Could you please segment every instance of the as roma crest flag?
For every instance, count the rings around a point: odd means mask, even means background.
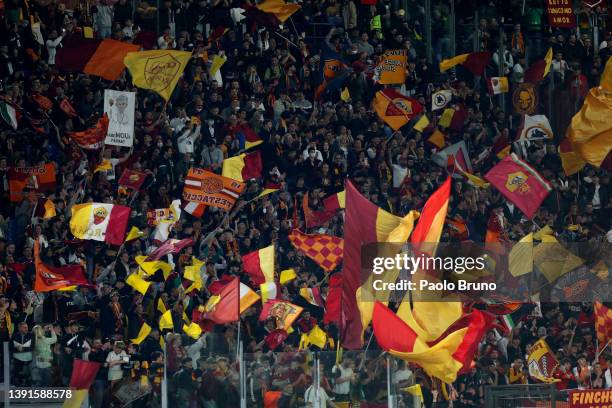
[[[530,354],[528,355],[527,364],[530,376],[540,381],[550,383],[557,381],[553,378],[553,374],[559,364],[555,356],[544,339],[541,339],[534,343]]]
[[[392,89],[385,89],[377,92],[373,102],[374,109],[380,118],[388,124],[392,129],[396,131],[409,122],[413,118],[421,113],[423,109],[422,106],[416,99],[405,96]]]
[[[232,208],[238,198],[245,188],[245,183],[226,177],[198,168],[190,168],[185,180],[183,195],[184,200],[192,202],[199,202],[214,207],[218,207],[228,211]]]
[[[135,191],[139,191],[146,178],[146,173],[135,170],[125,169],[120,178],[118,184],[123,187],[131,189]]]
[[[269,300],[264,304],[258,321],[264,321],[273,318],[276,320],[277,328],[287,330],[302,312],[303,308],[286,301],[276,300]]]
[[[549,183],[534,169],[525,162],[512,153],[506,157],[494,167],[485,175],[485,179],[498,189],[504,196],[514,204],[531,220],[544,200],[552,189]]]
[[[25,190],[39,194],[56,188],[56,174],[54,165],[51,162],[40,166],[26,167],[14,167],[9,169],[8,174],[10,197],[10,202],[18,202],[24,199],[27,194],[23,191]]]
[[[82,265],[69,265],[61,267],[55,267],[44,264],[40,258],[40,245],[38,240],[36,240],[34,246],[35,276],[34,290],[37,292],[45,292],[63,289],[74,285],[83,286],[92,286],[85,277]]]
[[[163,50],[151,50],[153,51],[131,52],[126,55],[123,61],[131,74],[133,84],[139,88],[152,90],[160,95],[168,102],[176,85],[192,55],[191,52]]]
[[[123,243],[128,222],[131,211],[130,207],[103,203],[87,203],[74,205],[71,210],[72,214],[70,221],[70,230],[75,237],[80,239],[102,241],[106,242],[113,245],[120,245]]]

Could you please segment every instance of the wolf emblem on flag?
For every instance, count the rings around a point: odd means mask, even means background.
[[[506,188],[511,192],[517,191],[521,194],[528,194],[530,191],[530,187],[527,183],[528,176],[521,171],[509,174],[506,184]]]
[[[106,208],[102,207],[99,207],[94,209],[94,214],[93,221],[95,225],[97,225],[101,224],[105,220],[108,215],[108,212]]]
[[[161,91],[169,87],[173,80],[179,73],[181,66],[180,62],[170,54],[165,54],[163,55],[149,58],[146,62],[144,72],[144,76],[148,86],[154,90]]]
[[[411,116],[413,113],[412,105],[404,98],[395,98],[389,105],[386,112],[386,115],[391,116]]]

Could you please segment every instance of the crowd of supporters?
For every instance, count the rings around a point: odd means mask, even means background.
[[[424,1],[303,0],[299,11],[282,24],[235,16],[235,9],[252,7],[251,1],[210,0],[166,0],[157,3],[108,0],[97,2],[30,0],[4,0],[0,33],[0,97],[19,107],[19,128],[0,123],[0,342],[9,342],[11,383],[20,386],[68,386],[75,357],[103,363],[89,394],[92,407],[132,406],[159,406],[165,365],[171,406],[214,408],[239,406],[237,354],[238,324],[217,325],[196,340],[184,334],[180,324],[159,332],[159,298],[178,321],[209,300],[208,285],[235,275],[248,284],[241,262],[242,255],[275,243],[277,271],[294,268],[298,278],[283,286],[279,297],[306,308],[288,338],[273,352],[263,338],[275,329],[274,322],[259,323],[260,302],[241,315],[240,338],[244,345],[248,407],[263,406],[266,391],[278,391],[278,408],[314,405],[312,355],[298,351],[300,336],[317,325],[337,340],[337,327],[322,323],[323,309],[309,304],[299,294],[299,288],[319,285],[325,297],[328,279],[322,269],[292,246],[287,237],[292,228],[343,237],[343,211],[322,225],[308,230],[303,223],[302,197],[308,193],[310,209],[322,209],[322,198],[343,190],[348,177],[372,203],[399,216],[419,208],[447,176],[447,171],[430,160],[435,148],[410,123],[394,133],[371,109],[372,96],[381,87],[372,80],[374,64],[386,49],[408,50],[407,80],[398,90],[419,100],[433,123],[441,111],[431,112],[431,94],[442,89],[452,90],[452,106],[468,111],[462,129],[447,131],[449,143],[465,140],[475,173],[482,175],[500,160],[491,152],[501,136],[513,141],[521,119],[513,114],[509,94],[489,95],[484,77],[508,75],[511,86],[523,82],[523,72],[551,46],[554,52],[550,75],[540,86],[539,112],[549,115],[555,138],[532,142],[522,155],[554,188],[531,222],[494,188],[478,188],[462,180],[454,180],[448,217],[466,222],[471,240],[483,243],[492,211],[503,214],[501,235],[512,242],[547,224],[563,241],[610,240],[611,199],[609,172],[588,166],[573,178],[564,175],[557,147],[570,120],[590,88],[597,85],[612,50],[612,36],[605,24],[605,11],[577,4],[577,28],[561,29],[548,26],[543,1],[455,1],[457,32],[453,45],[449,27],[450,6],[448,1],[432,1],[432,63],[427,60]],[[321,398],[327,406],[363,401],[375,406],[387,398],[387,363],[392,365],[394,391],[403,396],[398,403],[410,408],[412,401],[399,389],[421,383],[427,406],[482,407],[485,385],[532,384],[525,362],[534,342],[544,337],[559,360],[557,389],[612,388],[610,349],[598,354],[592,304],[543,303],[539,314],[531,314],[509,333],[498,327],[482,338],[473,369],[449,386],[426,375],[420,367],[384,357],[373,339],[366,353],[345,350],[341,357],[328,345],[320,363]],[[229,216],[210,206],[200,218],[183,211],[170,236],[196,241],[172,259],[174,270],[142,296],[124,281],[138,267],[135,258],[154,249],[146,211],[167,207],[180,196],[189,167],[200,167],[220,173],[223,160],[241,153],[236,129],[245,122],[260,136],[265,171],[261,179],[251,180]],[[79,36],[91,25],[97,37],[150,44],[155,48],[195,52],[168,104],[156,94],[134,87],[127,72],[114,83],[79,72],[63,72],[54,68],[57,51],[70,36]],[[134,148],[107,147],[92,154],[74,147],[66,132],[92,127],[101,115],[104,89],[137,91]],[[99,242],[74,240],[68,226],[72,206],[85,201],[131,205],[130,225],[143,231],[145,236],[118,247]],[[56,166],[57,188],[48,195],[58,214],[48,220],[33,216],[37,200],[9,201],[8,169],[51,162]],[[92,287],[46,293],[34,292],[33,245],[38,240],[47,265],[83,264]],[[437,63],[455,53],[490,50],[494,54],[483,78],[460,68],[440,74]],[[330,47],[351,71],[342,86],[314,97],[321,78],[321,55]],[[126,167],[149,174],[141,193],[132,201],[118,188],[118,179]],[[186,295],[180,277],[193,256],[204,261],[202,289]],[[221,53],[227,57],[219,81],[208,74],[212,59]],[[141,344],[132,343],[145,321],[153,328]],[[281,191],[252,201],[267,184],[280,185]],[[67,96],[78,114],[70,118],[58,105]],[[47,114],[34,100],[37,93],[46,97],[54,104]],[[110,159],[111,169],[92,172],[102,158]],[[38,41],[31,28],[38,22],[43,41]],[[455,239],[447,228],[441,240]],[[345,87],[351,98],[340,98]]]

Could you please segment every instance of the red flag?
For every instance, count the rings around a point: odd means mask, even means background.
[[[78,115],[68,98],[65,98],[60,102],[59,106],[62,111],[69,117],[71,118],[78,117]]]
[[[97,362],[81,360],[82,359],[74,359],[73,365],[73,369],[70,382],[70,387],[78,390],[89,389],[93,383],[100,367],[101,367],[101,363]]]
[[[50,99],[46,97],[41,94],[37,93],[38,94],[33,94],[31,97],[43,111],[48,111],[53,108],[53,103]]]
[[[118,184],[121,186],[129,188],[135,191],[139,191],[147,176],[146,173],[135,170],[125,169],[120,178]]]
[[[440,237],[443,229],[447,213],[451,189],[451,177],[448,177],[444,183],[431,195],[425,204],[418,222],[412,233],[410,241],[414,244],[424,244],[420,246],[423,250],[431,255],[435,252],[435,246],[426,244],[436,244],[440,241]]]
[[[512,153],[506,157],[494,167],[485,175],[485,179],[498,189],[504,196],[514,204],[530,219],[532,219],[544,200],[548,195],[552,189],[548,182],[534,169],[525,162]]]
[[[146,258],[145,261],[156,261],[160,259],[164,256],[171,253],[175,254],[179,252],[184,248],[190,246],[194,244],[193,238],[187,238],[182,240],[170,239],[167,240],[163,243]]]
[[[99,149],[103,145],[108,128],[109,120],[105,113],[98,121],[94,127],[83,131],[73,132],[68,132],[68,136],[72,138],[78,146],[84,149],[92,150]]]
[[[240,281],[236,276],[232,282],[228,283],[218,294],[211,297],[205,306],[199,308],[204,308],[199,312],[203,312],[202,318],[210,320],[218,324],[223,324],[238,321],[240,314]]]
[[[317,211],[309,209],[308,200],[308,192],[305,191],[302,204],[306,226],[308,228],[319,226],[330,220],[336,214],[336,210],[323,210]]]
[[[46,292],[60,289],[75,285],[92,287],[92,286],[86,279],[82,265],[71,265],[60,267],[54,267],[46,265],[40,260],[40,245],[38,240],[36,240],[34,246],[35,276],[34,290],[37,292]]]
[[[341,238],[324,234],[305,234],[297,229],[293,229],[288,237],[293,246],[310,258],[322,268],[327,273],[333,271],[342,259],[343,251],[343,239]]]
[[[325,314],[323,320],[324,324],[334,323],[338,324],[340,322],[341,312],[342,284],[342,273],[337,273],[330,277],[328,293],[326,300]]]
[[[287,330],[282,329],[278,329],[271,332],[266,336],[264,340],[267,345],[271,350],[275,350],[279,345],[283,343],[288,336]]]

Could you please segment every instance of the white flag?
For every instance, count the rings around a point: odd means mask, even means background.
[[[440,90],[432,95],[432,110],[437,110],[446,107],[452,98],[452,92],[449,90]]]

